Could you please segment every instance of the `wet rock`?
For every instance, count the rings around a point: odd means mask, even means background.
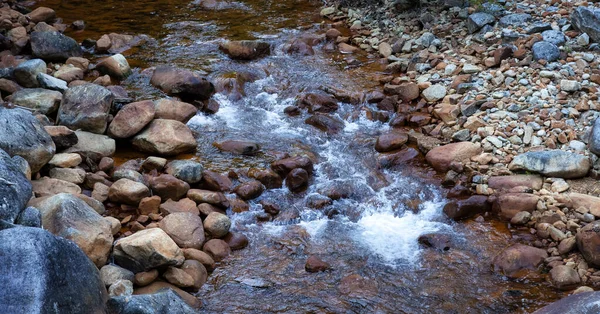
[[[520,278],[524,271],[529,270],[535,270],[544,260],[548,256],[545,250],[521,244],[515,244],[503,250],[493,259],[492,264],[494,271],[505,275],[511,278]]]
[[[0,302],[4,311],[8,313],[52,313],[56,311],[56,304],[60,304],[60,309],[66,313],[105,313],[106,289],[101,281],[97,268],[79,248],[72,242],[56,236],[40,228],[19,227],[0,230],[0,264],[0,275],[3,279],[0,286],[3,292],[0,297]],[[69,284],[64,284],[67,277]]]
[[[168,200],[159,206],[160,212],[165,215],[168,215],[172,213],[181,212],[187,212],[192,213],[199,216],[199,211],[197,207],[196,208],[196,203],[188,198],[184,198],[176,202],[169,198]]]
[[[259,181],[268,189],[274,189],[281,188],[283,180],[276,172],[270,169],[261,169],[251,168],[248,172],[248,176],[255,179]]]
[[[37,119],[28,111],[21,109],[8,109],[0,106],[0,149],[2,149],[12,156],[18,155],[24,158],[28,163],[33,173],[37,172],[51,159],[55,152],[56,148],[51,138]]]
[[[228,245],[232,250],[239,250],[244,248],[248,246],[249,242],[248,237],[241,233],[235,233],[229,232],[223,239]]]
[[[259,181],[255,180],[250,181],[246,182],[239,185],[233,191],[244,200],[250,200],[258,197],[264,192],[265,188]]]
[[[128,138],[133,136],[139,132],[149,123],[154,119],[155,113],[155,107],[152,101],[147,100],[128,104],[122,107],[112,120],[108,128],[107,134],[114,138]]]
[[[256,143],[247,141],[233,140],[229,140],[212,144],[216,147],[221,151],[244,155],[254,155],[260,151],[260,146]]]
[[[46,64],[43,60],[39,59],[33,59],[21,63],[14,68],[13,75],[18,84],[24,87],[29,88],[39,87],[37,76],[41,73],[46,73]]]
[[[542,59],[550,62],[558,60],[560,57],[560,51],[558,47],[554,44],[546,41],[540,41],[535,43],[532,47],[533,56],[536,61]]]
[[[46,60],[53,61],[63,61],[71,57],[78,57],[82,56],[82,52],[81,48],[75,40],[58,32],[46,31],[35,31],[30,34],[31,47],[33,56]]]
[[[292,170],[297,168],[301,168],[307,171],[309,175],[313,173],[313,163],[308,157],[302,156],[296,156],[292,157],[286,158],[273,162],[270,167],[276,172],[282,176],[286,176]]]
[[[184,197],[190,188],[189,184],[187,182],[180,180],[173,176],[168,174],[164,174],[157,177],[152,178],[149,182],[152,192],[156,195],[160,196],[161,199],[166,200],[170,199],[174,201],[177,201]]]
[[[571,14],[571,22],[574,27],[584,33],[587,33],[591,39],[595,42],[600,42],[600,10],[596,8],[592,7],[584,6],[578,6]]]
[[[117,264],[130,270],[136,272],[144,271],[161,266],[167,266],[180,265],[184,260],[182,252],[174,241],[161,228],[152,228],[139,231],[130,236],[117,240],[114,247],[113,255]]]
[[[0,195],[2,195],[2,199],[0,201],[0,220],[6,221],[10,223],[15,222],[21,212],[26,206],[32,193],[32,187],[30,182],[20,170],[19,164],[17,160],[10,157],[4,150],[0,149]]]
[[[34,194],[38,197],[49,196],[61,193],[79,194],[82,190],[79,186],[73,183],[47,177],[43,177],[39,179],[31,181],[32,186]]]
[[[400,133],[392,132],[391,133],[387,133],[380,136],[377,139],[375,147],[375,150],[379,152],[387,152],[395,150],[402,148],[408,140],[408,136],[404,133]]]
[[[419,236],[418,241],[422,246],[434,248],[440,251],[447,251],[454,246],[454,241],[451,234],[433,233],[427,233]]]
[[[330,265],[317,257],[313,255],[308,258],[305,265],[305,270],[308,272],[313,273],[325,271],[329,269],[330,269]]]
[[[308,185],[309,175],[307,171],[301,168],[295,168],[286,176],[285,183],[289,190],[293,192],[299,192],[304,190]]]
[[[175,95],[185,98],[205,100],[210,98],[210,97],[214,92],[214,85],[196,73],[188,70],[166,66],[158,66],[155,70],[151,79],[150,83],[168,94]]]
[[[78,139],[78,142],[64,151],[66,153],[78,153],[84,156],[90,156],[94,155],[104,157],[109,157],[114,155],[116,149],[116,145],[115,140],[105,135],[96,134],[88,132],[82,131],[75,131],[75,134]]]
[[[228,41],[219,45],[219,49],[226,53],[230,58],[238,60],[252,60],[260,58],[266,56],[270,54],[271,47],[269,43],[260,41],[241,40],[243,41]]]
[[[44,229],[56,235],[75,242],[94,264],[100,267],[105,264],[112,246],[113,238],[110,224],[92,208],[83,201],[73,195],[62,193],[46,199],[36,205],[40,212],[42,217],[42,225]]]
[[[406,166],[408,162],[420,155],[418,151],[411,147],[410,147],[391,153],[382,154],[377,157],[378,168],[392,168],[398,166]]]
[[[34,88],[30,89],[22,89],[12,94],[9,98],[11,102],[19,106],[30,108],[43,114],[53,114],[57,109],[62,99],[62,95],[60,92],[38,88]]]
[[[523,193],[506,193],[508,194],[503,194],[497,197],[493,205],[493,210],[499,214],[503,218],[509,220],[513,218],[518,212],[522,211],[533,212],[536,208],[539,197],[535,195],[531,194]]]
[[[184,124],[175,120],[155,119],[140,133],[131,140],[134,147],[144,152],[166,156],[171,156],[193,151],[197,148],[197,143],[188,127]]]
[[[310,113],[320,112],[321,113],[328,113],[335,112],[338,108],[337,100],[333,96],[314,93],[309,93],[302,95],[298,102],[298,108],[307,108]]]
[[[219,262],[226,258],[231,252],[230,248],[225,241],[218,239],[211,239],[205,243],[202,250],[207,253],[217,262]]]
[[[487,196],[481,195],[473,195],[467,199],[455,201],[451,201],[446,204],[443,209],[444,213],[450,218],[456,220],[464,219],[472,217],[477,214],[481,214],[490,211],[491,206],[488,202]]]
[[[173,290],[168,288],[165,288],[155,293],[129,296],[119,296],[113,297],[108,300],[107,305],[110,313],[127,314],[143,314],[166,313],[170,313],[193,314],[198,313],[198,310],[192,307],[187,303]]]
[[[496,190],[507,191],[511,190],[518,187],[523,187],[535,190],[541,190],[543,183],[543,179],[538,175],[512,175],[508,176],[493,176],[488,179],[488,187]]]
[[[582,155],[559,150],[545,150],[547,151],[529,152],[516,156],[510,164],[509,169],[513,171],[523,170],[540,173],[546,176],[571,179],[578,178],[586,176],[590,168],[590,162],[588,157]]]
[[[478,12],[470,15],[469,16],[466,22],[467,29],[470,34],[474,33],[479,30],[484,26],[495,22],[495,18],[493,15],[486,13],[482,12]]]
[[[95,68],[102,74],[106,74],[117,79],[123,79],[127,77],[131,74],[131,69],[125,57],[121,54],[115,54],[115,55],[103,59],[97,64]]]
[[[327,133],[334,134],[340,132],[345,126],[343,121],[338,118],[331,116],[327,114],[320,114],[318,113],[311,116],[305,120],[305,124],[311,125],[322,131]]]
[[[107,89],[101,86],[93,84],[85,84],[70,88],[64,93],[62,102],[60,106],[57,118],[58,124],[66,126],[72,129],[77,129],[94,133],[101,134],[106,130],[109,111],[111,107],[113,99],[112,93]]]
[[[128,270],[113,264],[107,264],[100,268],[100,278],[106,287],[108,287],[116,283],[121,280],[127,280],[133,282],[135,277],[134,273]]]
[[[172,238],[179,247],[184,248],[193,248],[200,249],[205,240],[203,224],[201,218],[193,213],[180,212],[168,215],[160,221],[159,226],[162,229]]]
[[[187,103],[170,99],[165,98],[154,101],[155,107],[155,117],[158,119],[165,119],[176,120],[185,123],[194,116],[195,116],[198,110],[194,105]]]
[[[342,278],[338,287],[339,291],[343,294],[351,297],[368,296],[366,297],[377,295],[378,291],[378,286],[376,281],[368,278],[365,278],[357,274],[353,274]]]
[[[207,203],[221,208],[225,208],[229,207],[229,202],[223,193],[205,190],[195,189],[190,189],[186,196],[197,203]]]
[[[576,270],[568,266],[562,265],[558,265],[553,268],[550,272],[551,280],[552,284],[557,288],[563,290],[569,290],[581,282],[579,275]]]
[[[190,184],[198,183],[202,178],[203,168],[202,164],[193,160],[173,160],[166,165],[166,172],[171,175]]]
[[[587,262],[594,266],[600,266],[600,223],[598,220],[587,225],[579,230],[576,235],[576,239],[578,248]]]
[[[121,203],[137,206],[142,199],[146,197],[150,196],[150,190],[144,184],[127,179],[123,178],[115,182],[110,186],[109,193],[108,197],[112,202]]]
[[[231,226],[231,221],[228,216],[217,212],[213,212],[208,215],[204,221],[204,229],[214,238],[222,238],[228,233]]]
[[[285,45],[284,46],[284,51],[289,54],[294,54],[304,56],[309,56],[314,55],[314,51],[313,48],[304,41],[301,39],[294,39],[289,43]]]
[[[471,157],[480,154],[482,151],[481,145],[469,142],[458,142],[436,147],[430,150],[426,155],[426,159],[431,166],[436,170],[442,172],[447,172],[450,168],[450,164],[453,162],[460,162],[469,161]]]

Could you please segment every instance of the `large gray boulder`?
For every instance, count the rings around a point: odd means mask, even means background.
[[[579,178],[586,176],[590,168],[590,162],[588,157],[579,154],[558,150],[548,150],[544,151],[523,153],[515,157],[509,166],[510,170],[515,171],[522,170],[539,173],[551,177],[566,178],[570,179]]]
[[[534,312],[533,314],[591,314],[600,313],[600,292],[582,292],[584,293],[579,293],[568,296],[560,300],[550,304]]]
[[[107,303],[109,313],[114,314],[153,314],[157,313],[166,314],[195,314],[200,312],[186,303],[180,296],[171,289],[165,289],[153,294],[147,294],[128,296],[119,296],[110,298]]]
[[[54,234],[75,242],[94,264],[100,267],[106,264],[107,259],[112,246],[113,240],[112,232],[110,223],[96,212],[92,207],[74,195],[65,193],[61,193],[46,199],[35,205],[40,211],[42,215],[42,224],[43,228]]]
[[[39,59],[33,59],[21,63],[15,68],[13,74],[16,81],[22,86],[27,88],[38,87],[39,83],[37,79],[37,75],[41,73],[46,73],[46,64],[43,60]]]
[[[61,105],[57,116],[58,124],[66,126],[74,130],[80,129],[81,130],[99,134],[103,134],[107,126],[108,118],[114,96],[111,91],[99,85],[93,84],[85,84],[70,88],[64,93]]]
[[[100,279],[98,269],[74,243],[54,235],[40,228],[22,227],[16,227],[0,231],[0,276],[0,307],[3,313],[76,313],[105,314],[106,289]]]
[[[596,119],[594,123],[593,127],[588,139],[588,146],[590,151],[595,154],[600,156],[600,119]]]
[[[58,32],[50,31],[35,31],[30,34],[31,47],[33,56],[50,61],[63,61],[71,57],[78,57],[82,56],[82,50],[78,43],[73,39]]]
[[[595,42],[600,42],[600,9],[592,7],[584,6],[579,6],[572,12],[571,17],[571,22],[574,27],[582,32],[587,33],[591,39]]]
[[[53,156],[56,150],[55,145],[50,136],[38,120],[28,111],[21,109],[8,109],[0,106],[0,148],[6,151],[9,155],[13,156],[17,155],[22,157],[28,162],[32,172],[38,172]]]
[[[532,46],[532,50],[533,56],[535,60],[540,60],[542,59],[551,62],[559,59],[560,55],[560,51],[558,47],[554,44],[550,42],[544,41],[539,41]]]
[[[8,222],[13,223],[20,213],[25,207],[32,194],[32,187],[30,182],[20,170],[19,165],[16,160],[13,160],[4,150],[0,149],[0,196],[0,219]]]

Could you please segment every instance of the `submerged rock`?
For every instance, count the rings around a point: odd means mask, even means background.
[[[230,41],[223,43],[219,45],[219,49],[223,51],[233,59],[244,60],[251,60],[259,58],[270,54],[270,50],[271,48],[269,43],[261,41],[241,40],[243,41]]]

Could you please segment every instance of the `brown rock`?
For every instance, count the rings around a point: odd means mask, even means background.
[[[146,286],[152,283],[152,282],[157,279],[159,274],[158,270],[154,269],[146,272],[140,272],[136,274],[135,273],[134,283],[138,286]]]
[[[353,274],[342,278],[338,287],[339,291],[343,294],[352,297],[357,297],[374,296],[378,294],[378,286],[376,281],[371,279],[365,278],[357,274]]]
[[[469,161],[470,158],[481,153],[482,149],[480,145],[469,142],[458,142],[436,147],[430,150],[426,155],[426,159],[431,166],[436,170],[442,172],[447,172],[450,168],[450,164],[453,162],[460,162]]]
[[[327,114],[317,113],[304,120],[306,124],[313,126],[323,132],[330,134],[335,134],[341,131],[344,127],[344,122],[340,119],[336,117]]]
[[[493,205],[493,210],[498,213],[499,216],[505,219],[510,220],[516,214],[521,211],[533,212],[536,209],[539,198],[538,196],[532,194],[522,193],[507,193],[497,197]]]
[[[219,262],[226,258],[231,252],[230,248],[225,241],[218,239],[211,239],[204,244],[202,250],[208,254],[217,262]]]
[[[578,248],[587,262],[592,265],[596,267],[600,266],[600,221],[594,221],[579,230],[576,235],[576,240]]]
[[[180,212],[168,215],[160,221],[159,226],[162,229],[172,238],[179,247],[186,248],[195,248],[200,249],[205,240],[204,230],[202,221],[200,217],[191,213]]]
[[[190,189],[187,194],[187,197],[191,199],[197,203],[207,203],[221,208],[225,208],[229,207],[229,203],[227,199],[223,193],[197,189]]]
[[[170,266],[168,267],[163,276],[168,282],[176,286],[183,288],[192,287],[194,284],[194,278],[182,269]]]
[[[308,258],[305,265],[305,270],[312,273],[321,272],[330,269],[330,265],[317,257],[313,255]]]
[[[387,152],[396,150],[402,148],[408,140],[408,136],[404,133],[391,132],[379,136],[376,141],[375,150],[379,152]]]
[[[133,136],[139,132],[149,123],[154,119],[155,112],[154,103],[149,100],[136,102],[125,105],[116,115],[113,119],[108,128],[108,135],[114,138],[128,138]]]
[[[538,175],[512,175],[508,176],[493,176],[488,179],[488,186],[491,188],[496,190],[507,191],[517,187],[524,187],[529,188],[535,190],[539,190],[542,188],[543,182],[542,178]]]
[[[127,204],[137,206],[142,199],[150,196],[150,190],[144,184],[127,179],[123,178],[124,179],[120,179],[112,184],[109,190],[109,199],[113,202]]]
[[[455,220],[459,220],[469,218],[474,216],[478,214],[484,213],[490,211],[491,206],[488,202],[487,196],[479,195],[473,195],[467,199],[455,201],[451,201],[446,204],[443,209],[444,213],[450,218]]]
[[[263,57],[269,55],[271,48],[270,44],[266,42],[258,41],[243,40],[241,41],[230,41],[220,44],[219,49],[226,53],[230,58],[240,60],[251,60]]]
[[[256,180],[252,180],[238,185],[233,191],[244,200],[250,200],[258,197],[264,192],[265,188],[262,183]]]
[[[134,295],[147,294],[151,294],[159,292],[165,289],[171,289],[179,295],[186,303],[194,308],[198,309],[202,307],[202,302],[196,297],[188,293],[173,285],[166,282],[160,281],[156,281],[151,284],[147,286],[135,289],[134,291]]]
[[[597,197],[585,194],[577,193],[570,193],[566,195],[570,201],[569,207],[576,209],[582,207],[587,208],[591,214],[596,217],[600,217],[600,197]]]
[[[495,272],[501,273],[511,278],[516,278],[521,277],[526,270],[535,270],[544,260],[548,256],[545,250],[521,244],[515,244],[500,252],[491,262]]]
[[[135,272],[146,271],[157,267],[179,265],[184,261],[183,253],[174,241],[161,228],[151,228],[139,231],[129,236],[117,240],[114,246],[113,253],[116,264]]]
[[[159,213],[159,207],[161,203],[161,197],[159,196],[153,196],[151,197],[146,197],[142,199],[141,200],[138,206],[138,214],[142,215],[157,214]]]
[[[38,7],[26,15],[30,18],[31,22],[35,23],[44,22],[52,22],[55,20],[56,16],[56,12],[52,9],[45,7]]]
[[[46,177],[39,178],[41,179],[31,181],[33,192],[36,197],[50,196],[61,193],[77,194],[81,194],[81,188],[77,185],[70,182],[65,181],[57,179]]]
[[[223,239],[228,245],[232,250],[239,250],[245,248],[249,243],[249,241],[247,237],[243,234],[239,233],[235,233],[229,232]]]
[[[181,269],[189,275],[193,279],[193,283],[190,287],[195,291],[199,290],[202,286],[207,280],[208,274],[206,269],[201,262],[193,259],[185,261],[181,267]]]
[[[309,175],[307,171],[302,168],[296,168],[291,171],[286,177],[285,183],[289,190],[293,192],[299,192],[305,189],[308,185]]]
[[[203,223],[204,225],[204,229],[214,238],[221,238],[228,234],[229,230],[231,226],[231,221],[227,215],[218,212],[214,212],[207,215],[207,216]]]
[[[64,126],[44,126],[44,128],[48,133],[51,137],[56,146],[56,149],[59,150],[67,148],[72,146],[78,143],[78,138],[75,132]]]
[[[206,216],[207,216],[212,213],[220,213],[225,214],[225,210],[221,208],[213,206],[213,205],[206,203],[202,203],[197,206],[197,210],[199,211],[201,215]]]
[[[150,83],[168,94],[177,95],[184,98],[198,99],[203,100],[209,99],[214,92],[214,85],[196,73],[188,70],[176,68],[168,66],[158,66],[155,70],[151,79]]]
[[[187,260],[195,260],[199,262],[204,265],[206,269],[210,271],[214,270],[215,266],[215,262],[211,256],[204,252],[203,251],[191,248],[185,248],[187,249],[183,249],[183,251],[184,255]]]
[[[160,197],[161,199],[166,200],[170,199],[174,201],[177,201],[184,197],[190,188],[188,183],[178,179],[170,174],[163,174],[159,176],[151,178],[149,181],[152,192]]]
[[[223,192],[230,191],[233,185],[232,181],[226,176],[216,172],[208,170],[204,170],[202,174],[202,178],[200,184],[201,187],[205,189]]]
[[[550,275],[552,283],[555,287],[561,290],[570,290],[574,288],[582,282],[577,271],[569,266],[561,265],[557,265],[550,271]]]
[[[251,168],[248,172],[248,176],[261,182],[266,188],[270,189],[274,189],[281,188],[283,180],[277,173],[270,169],[263,169]]]
[[[216,142],[212,144],[221,151],[244,155],[253,155],[259,152],[260,148],[258,144],[251,142],[245,141],[231,140],[220,142],[218,143]]]
[[[170,199],[169,199],[164,203],[160,205],[160,211],[162,214],[167,215],[174,213],[183,212],[191,213],[195,215],[199,215],[199,212],[195,202],[188,198],[183,198],[176,202]]]
[[[511,47],[505,46],[504,47],[500,47],[495,50],[493,54],[494,60],[494,65],[500,65],[501,61],[509,58],[513,56],[513,51]]]
[[[294,169],[299,168],[306,170],[309,175],[313,173],[313,162],[309,158],[302,156],[297,156],[293,157],[286,158],[276,161],[271,164],[271,168],[276,172],[283,177],[283,176],[287,176],[288,173]]]
[[[176,120],[185,123],[190,119],[197,113],[197,109],[194,105],[187,103],[170,99],[165,98],[154,101],[155,107],[155,117],[158,119],[165,119]]]
[[[229,199],[231,210],[235,213],[239,213],[249,211],[250,207],[250,205],[245,201],[238,198],[233,198]]]
[[[310,113],[319,112],[324,113],[328,113],[335,112],[338,108],[337,100],[333,96],[314,93],[307,93],[302,95],[298,101],[298,108],[307,108]]]
[[[197,148],[197,143],[188,127],[184,124],[175,120],[155,119],[140,133],[132,139],[132,143],[135,148],[148,153],[167,156],[171,156],[193,151]]]
[[[335,41],[340,35],[341,37],[341,32],[338,30],[334,28],[332,28],[328,30],[327,31],[325,34],[326,38],[331,41]]]

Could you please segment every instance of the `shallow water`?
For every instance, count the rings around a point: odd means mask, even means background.
[[[281,152],[307,155],[317,161],[314,177],[307,192],[295,195],[284,189],[269,190],[252,202],[250,212],[232,214],[235,229],[251,238],[249,248],[235,252],[217,268],[198,295],[208,313],[499,313],[530,312],[560,297],[543,278],[537,281],[511,281],[490,271],[490,262],[496,252],[516,238],[527,241],[527,234],[511,234],[503,224],[489,217],[484,221],[450,222],[441,209],[446,201],[437,176],[422,161],[422,156],[407,164],[384,170],[379,169],[373,143],[376,136],[388,130],[388,125],[367,119],[368,105],[341,104],[335,115],[344,121],[344,129],[336,135],[327,135],[304,123],[307,113],[290,118],[282,112],[299,93],[324,87],[365,92],[374,89],[382,67],[377,58],[364,55],[349,56],[323,51],[323,44],[317,45],[314,56],[285,55],[281,47],[294,38],[323,33],[318,2],[254,0],[218,3],[218,10],[203,10],[191,1],[67,1],[47,0],[36,4],[54,8],[67,24],[81,18],[88,23],[85,31],[67,33],[80,41],[111,32],[147,35],[151,38],[144,46],[125,52],[131,64],[138,67],[125,83],[135,100],[165,96],[149,85],[145,67],[170,64],[206,72],[212,81],[240,73],[251,73],[257,80],[245,84],[241,100],[228,94],[216,94],[221,109],[214,115],[197,114],[188,124],[196,133],[200,145],[196,157],[209,169],[224,172],[268,165]],[[267,40],[275,46],[272,56],[253,62],[234,62],[218,51],[218,43],[225,39],[257,39]],[[260,155],[242,158],[218,152],[211,143],[226,139],[244,139],[258,142],[263,149]],[[450,234],[455,242],[449,251],[420,248],[417,240],[420,235],[431,232]],[[342,187],[349,196],[317,210],[306,205],[332,186]],[[255,215],[263,210],[258,203],[262,198],[280,204],[283,211],[273,222],[258,222]],[[311,275],[303,269],[308,255],[315,255],[332,265],[331,271]],[[358,67],[347,66],[352,57],[362,64]]]

